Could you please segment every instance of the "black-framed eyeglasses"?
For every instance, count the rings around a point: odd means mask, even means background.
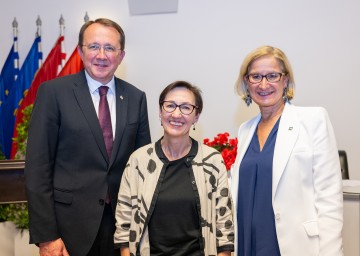
[[[288,74],[286,73],[285,73],[274,72],[263,75],[254,73],[255,74],[248,74],[246,77],[249,82],[253,84],[257,84],[262,82],[263,78],[265,77],[268,82],[273,83],[278,82],[280,81],[282,76]]]
[[[103,46],[99,44],[95,43],[91,44],[83,45],[82,46],[86,47],[89,52],[96,54],[98,54],[102,48],[104,50],[105,54],[112,54],[112,55],[116,54],[120,49],[121,52],[121,49],[111,45],[103,45]]]
[[[161,103],[162,107],[166,112],[171,113],[175,111],[177,107],[178,109],[179,107],[180,112],[185,115],[189,115],[195,110],[193,109],[198,109],[198,106],[193,105],[188,103],[184,103],[179,105],[171,101],[164,101],[162,102]]]

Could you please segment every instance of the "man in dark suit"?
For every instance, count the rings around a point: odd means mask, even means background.
[[[151,142],[145,93],[128,83],[113,76],[124,56],[125,34],[117,23],[107,19],[98,19],[84,24],[80,31],[78,47],[85,69],[77,74],[59,78],[43,83],[39,88],[31,119],[28,139],[25,170],[26,188],[29,205],[30,225],[30,243],[39,244],[41,256],[64,255],[78,256],[93,255],[120,255],[114,251],[113,236],[115,229],[114,211],[121,177],[129,156],[136,149]],[[99,105],[106,106],[106,132],[100,117],[105,109]],[[107,86],[104,98],[98,94],[103,86]]]

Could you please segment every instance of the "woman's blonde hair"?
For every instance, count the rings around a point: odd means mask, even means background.
[[[248,93],[246,81],[246,77],[248,74],[249,68],[255,60],[265,56],[269,56],[273,57],[278,60],[281,67],[283,69],[282,72],[285,73],[288,78],[288,82],[287,86],[286,95],[289,101],[294,98],[295,84],[294,77],[292,69],[287,57],[286,57],[285,53],[278,48],[270,46],[261,46],[248,54],[244,60],[242,64],[238,78],[235,85],[235,89],[242,99],[246,100]]]

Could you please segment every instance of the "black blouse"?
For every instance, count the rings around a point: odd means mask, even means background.
[[[166,255],[179,256],[199,256],[204,254],[201,248],[201,230],[199,216],[198,195],[192,184],[194,179],[192,172],[191,161],[196,154],[198,149],[197,143],[193,140],[193,145],[188,155],[180,159],[173,161],[168,160],[161,148],[159,140],[156,144],[156,151],[160,158],[164,163],[165,173],[162,181],[159,187],[158,194],[154,210],[148,224],[151,255],[154,256]]]

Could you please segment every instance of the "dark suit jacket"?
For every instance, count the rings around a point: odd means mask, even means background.
[[[37,243],[62,238],[71,256],[84,256],[90,248],[96,236],[102,217],[105,199],[108,189],[110,194],[112,208],[115,212],[120,180],[127,161],[131,153],[136,149],[151,142],[148,119],[146,97],[145,93],[121,79],[115,78],[116,94],[116,130],[111,159],[108,160],[102,132],[83,70],[77,74],[59,78],[43,83],[39,88],[31,119],[28,137],[25,171],[26,188],[29,205],[30,223],[30,243]]]

